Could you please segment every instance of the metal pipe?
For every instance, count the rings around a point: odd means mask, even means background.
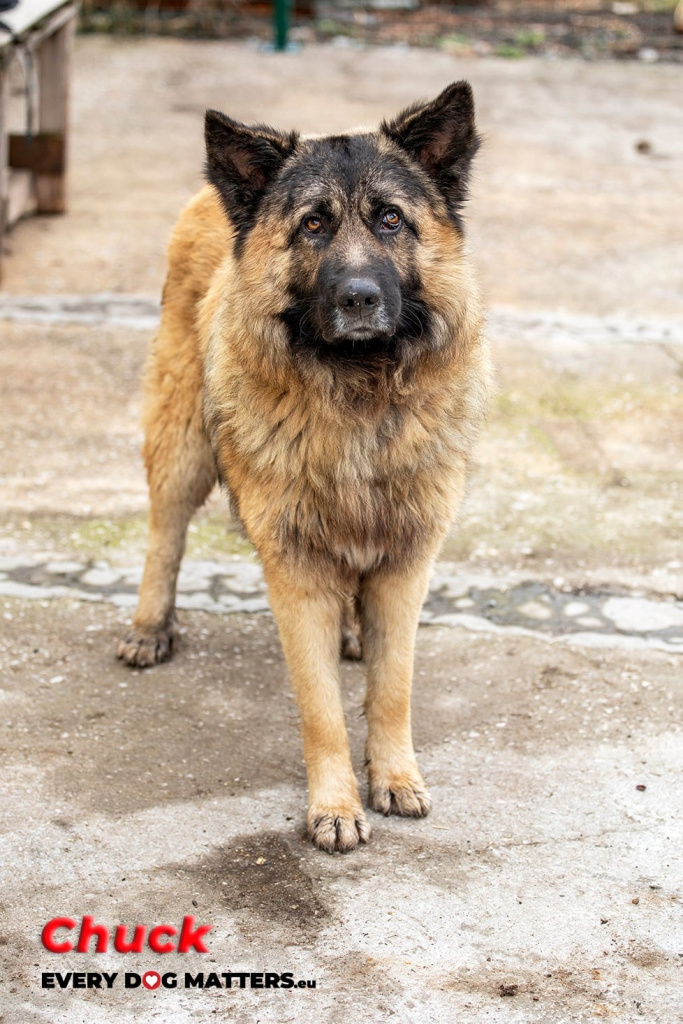
[[[284,51],[287,47],[287,39],[289,24],[289,0],[273,0],[274,4],[274,33],[275,31],[274,46],[276,51]]]

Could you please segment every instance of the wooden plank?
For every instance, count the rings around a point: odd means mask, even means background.
[[[69,86],[75,21],[72,19],[55,33],[43,41],[35,51],[35,56],[38,66],[39,94],[38,129],[40,133],[54,133],[64,136],[64,161],[63,170],[58,172],[41,172],[36,175],[37,212],[60,213],[66,210],[66,197],[68,146]]]
[[[68,6],[73,6],[73,0],[32,0],[22,0],[17,7],[9,11],[3,12],[1,18],[12,30],[16,36],[23,37],[42,20],[61,8]],[[4,31],[0,31],[0,48],[7,45],[12,41],[10,35]]]
[[[77,16],[77,7],[70,3],[69,5],[62,8],[35,26],[28,32],[24,34],[22,41],[26,47],[32,51],[47,37],[55,32],[69,21]]]
[[[0,64],[0,282],[2,278],[2,266],[4,235],[7,228],[9,199],[9,174],[7,156],[7,138],[9,95],[9,75],[7,69]]]
[[[8,164],[11,169],[25,169],[36,173],[61,174],[65,169],[65,152],[64,135],[56,133],[42,133],[29,137],[24,134],[9,133]]]

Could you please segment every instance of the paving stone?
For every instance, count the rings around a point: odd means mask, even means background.
[[[0,581],[0,595],[8,597],[18,598],[32,600],[58,598],[68,596],[72,596],[72,592],[69,588],[62,586],[45,587],[22,583],[11,580]]]
[[[575,621],[584,628],[594,629],[592,628],[602,628],[607,624],[598,618],[590,616],[580,616]]]
[[[179,594],[176,601],[177,609],[196,610],[211,612],[225,612],[224,606],[215,601],[209,594],[203,593],[192,593],[190,594]]]
[[[486,574],[449,574],[447,562],[437,566],[430,583],[430,590],[435,593],[441,593],[445,596],[454,599],[468,596],[471,590],[500,590],[510,586],[514,586],[516,581],[511,578],[494,576]]]
[[[206,591],[210,587],[212,576],[193,569],[181,570],[178,578],[177,591],[181,593],[190,593],[200,591]]]
[[[83,572],[86,568],[86,564],[74,561],[56,561],[47,563],[43,568],[48,573],[52,575],[76,574]]]
[[[571,617],[579,616],[588,614],[591,610],[591,606],[585,602],[577,601],[569,601],[562,609],[564,615]]]
[[[245,613],[251,613],[262,612],[272,614],[267,599],[257,598],[256,598],[239,601],[239,607],[235,609]]]
[[[24,555],[20,556],[4,556],[0,555],[0,570],[7,571],[11,571],[22,568],[29,567],[36,565],[36,561]]]
[[[137,595],[124,593],[107,594],[107,600],[116,606],[122,608],[135,608],[137,605]]]
[[[553,611],[548,605],[538,601],[528,601],[517,607],[517,611],[521,614],[527,617],[539,620],[549,620],[553,615]]]
[[[141,566],[134,569],[127,569],[121,573],[119,581],[122,584],[129,586],[139,586],[142,580],[143,572],[143,567]]]
[[[624,597],[611,597],[606,602],[602,610],[604,615],[613,622],[617,628],[626,632],[651,632],[675,627],[683,628],[683,604],[678,602],[674,604],[666,602],[655,602],[647,599]]]
[[[265,592],[265,582],[261,581],[257,584],[254,584],[245,579],[230,579],[222,576],[221,583],[224,588],[238,594],[243,594],[260,592]]]
[[[79,582],[85,584],[92,586],[105,587],[113,586],[120,581],[121,573],[119,570],[114,570],[108,567],[101,566],[93,568],[84,573]]]
[[[222,583],[225,587],[233,591],[246,593],[265,588],[265,583],[262,569],[258,564],[244,563],[233,563],[227,572],[225,567],[221,567],[218,573]]]

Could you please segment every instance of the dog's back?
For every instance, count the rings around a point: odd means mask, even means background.
[[[198,338],[196,327],[199,306],[208,291],[214,274],[223,261],[232,258],[232,246],[234,231],[213,188],[207,185],[196,194],[183,210],[173,231],[168,248],[168,270],[162,298],[162,327],[158,336],[164,347],[173,339],[185,349],[184,339],[191,346],[196,345]],[[170,361],[178,357],[178,351],[168,352]],[[158,343],[154,349],[160,357],[163,353]]]

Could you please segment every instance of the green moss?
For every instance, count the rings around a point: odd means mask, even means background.
[[[11,536],[34,550],[49,551],[87,561],[102,560],[124,565],[139,563],[144,559],[148,541],[147,515],[143,513],[134,515],[91,518],[84,519],[73,516],[24,515],[17,521],[14,516],[4,517],[0,523],[0,535]],[[197,514],[188,531],[187,554],[192,558],[218,559],[228,557],[253,558],[254,548],[238,531],[227,511],[206,510]]]
[[[496,46],[494,52],[495,56],[512,59],[518,59],[524,57],[524,51],[518,46],[508,43],[501,43]]]
[[[82,521],[70,533],[69,538],[75,549],[94,557],[99,553],[105,554],[110,550],[137,547],[145,540],[147,529],[145,516],[139,515],[106,519],[90,519]]]
[[[539,396],[538,401],[539,411],[561,419],[575,419],[584,420],[592,418],[601,411],[603,403],[594,401],[596,396],[586,391],[585,386],[581,387],[564,384],[556,387]]]
[[[545,41],[546,37],[545,31],[538,29],[521,29],[516,32],[514,36],[514,41],[515,45],[524,49],[532,49],[542,45]]]
[[[255,551],[252,544],[231,523],[226,513],[206,513],[197,517],[190,526],[188,533],[187,553],[191,557],[211,558],[229,555],[245,558],[255,557]]]
[[[615,562],[648,565],[680,556],[680,521],[677,503],[666,493],[683,494],[683,473],[629,472],[630,487],[615,487],[583,475],[561,472],[548,477],[521,482],[515,474],[505,477],[496,473],[496,467],[483,467],[473,481],[462,515],[445,543],[442,556],[446,560],[516,560],[523,557],[539,563],[549,557],[572,563],[584,558],[605,566]]]
[[[527,429],[527,438],[535,444],[540,449],[555,458],[559,458],[559,452],[554,442],[551,437],[541,424],[535,423],[530,423]]]
[[[630,383],[589,381],[568,375],[547,375],[541,380],[533,379],[523,382],[515,382],[515,386],[501,391],[492,404],[490,422],[512,426],[544,418],[566,419],[585,421],[610,421],[649,412],[660,416],[680,407],[680,392],[663,393],[661,388]]]
[[[661,12],[673,11],[676,6],[677,0],[638,0],[638,8],[645,11],[658,13]]]
[[[469,39],[465,36],[457,33],[453,33],[438,37],[438,44],[439,48],[447,50],[454,49],[469,48],[471,44]]]
[[[357,34],[357,30],[355,26],[347,22],[338,21],[330,19],[322,19],[316,23],[316,28],[319,33],[324,36],[345,36],[352,37]]]

